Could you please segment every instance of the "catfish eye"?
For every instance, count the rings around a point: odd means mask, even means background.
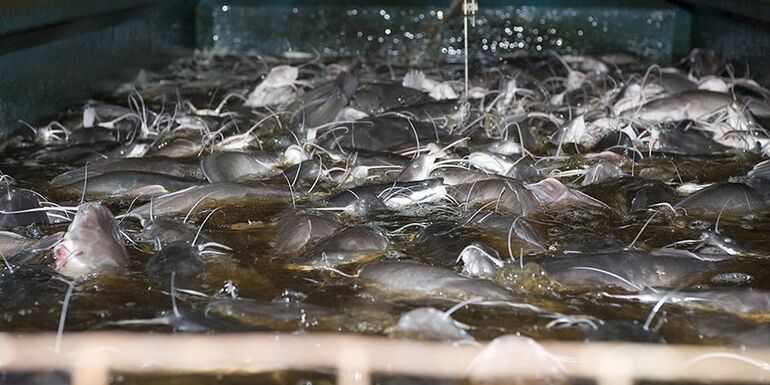
[[[732,241],[732,239],[730,238],[724,238],[724,242],[727,243],[731,243]]]

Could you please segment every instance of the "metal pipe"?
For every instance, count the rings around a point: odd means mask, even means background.
[[[100,333],[75,333],[64,335],[59,354],[54,351],[56,334],[0,335],[0,367],[7,371],[29,371],[60,370],[71,371],[73,384],[105,385],[110,372],[133,374],[172,373],[253,373],[281,370],[337,370],[339,384],[367,384],[372,374],[404,375],[437,378],[467,378],[480,381],[491,381],[505,379],[551,379],[574,378],[594,379],[601,383],[626,384],[636,380],[675,381],[770,382],[770,350],[739,349],[722,347],[617,343],[536,342],[529,338],[505,336],[485,344],[424,342],[341,334],[288,334],[266,333],[210,335],[166,335],[118,332]]]
[[[464,76],[465,92],[464,97],[467,101],[469,93],[469,66],[468,21],[469,16],[473,19],[473,23],[475,26],[475,16],[478,10],[478,4],[476,0],[463,0],[464,33],[464,53],[465,57],[464,64]]]

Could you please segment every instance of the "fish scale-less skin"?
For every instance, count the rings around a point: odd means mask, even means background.
[[[321,241],[304,256],[292,261],[291,266],[296,269],[331,268],[364,262],[383,254],[389,244],[388,239],[378,230],[363,226],[347,227]]]
[[[182,178],[203,179],[203,175],[198,165],[191,165],[172,159],[160,157],[149,158],[107,159],[94,163],[90,163],[87,167],[89,179],[92,175],[115,171],[137,171],[157,173]],[[85,177],[86,167],[81,167],[61,174],[52,179],[50,183],[53,187],[68,185],[82,181]]]
[[[719,183],[705,188],[692,194],[678,203],[677,206],[688,210],[715,213],[723,212],[728,213],[750,213],[759,211],[765,208],[766,204],[760,195],[753,188],[741,183]]]
[[[196,182],[191,182],[166,175],[149,172],[137,171],[113,171],[102,174],[89,176],[87,181],[78,181],[66,186],[81,193],[84,186],[87,194],[103,195],[113,197],[132,197],[140,195],[149,196],[170,191],[175,191],[200,184]]]
[[[694,90],[650,101],[637,110],[635,109],[626,111],[621,115],[634,117],[646,121],[657,122],[691,120],[702,120],[719,111],[725,109],[733,103],[743,106],[743,102],[735,100],[732,95],[725,93],[700,90]],[[747,105],[750,111],[761,116],[765,116],[769,112],[766,104],[759,101],[752,101]]]
[[[382,83],[364,83],[357,90],[351,101],[351,106],[356,109],[363,111],[371,115],[376,115],[390,109],[422,103],[430,101],[430,97],[417,90],[411,89],[398,84]]]
[[[204,206],[213,202],[224,204],[228,202],[237,202],[284,201],[291,199],[290,190],[262,185],[249,185],[233,182],[217,182],[193,187],[157,197],[154,201],[133,209],[130,213],[146,218],[150,217],[150,211],[152,207],[152,216],[160,216],[187,213],[197,202]]]
[[[327,148],[333,148],[338,145],[344,148],[360,150],[379,151],[390,149],[409,143],[416,143],[417,138],[424,143],[437,140],[439,138],[447,136],[447,131],[442,127],[427,122],[394,116],[382,116],[378,117],[366,118],[340,126],[349,127],[349,132],[327,139],[322,145]]]
[[[431,340],[445,340],[449,341],[473,339],[457,322],[440,310],[433,308],[417,308],[401,315],[396,326],[393,328],[392,333],[396,333],[409,335],[414,334],[420,337]]]
[[[204,272],[204,259],[199,250],[186,241],[178,240],[163,246],[153,256],[147,264],[147,272],[152,276],[167,283],[173,275],[179,283],[186,284],[193,280]]]
[[[180,240],[192,243],[197,236],[198,243],[205,243],[213,241],[209,236],[202,232],[198,233],[198,227],[188,223],[171,218],[155,218],[155,220],[147,220],[142,223],[143,227],[142,231],[135,237],[135,240],[151,243],[159,242],[163,245]]]
[[[270,176],[277,173],[276,167],[279,157],[277,154],[264,153],[252,154],[254,153],[231,152],[220,152],[208,155],[201,160],[201,168],[206,178],[211,182],[235,181],[242,178],[260,178]]]
[[[543,260],[540,264],[549,276],[564,285],[576,287],[593,287],[616,286],[626,290],[635,291],[645,287],[671,287],[684,278],[713,269],[718,266],[719,262],[700,259],[695,254],[675,249],[664,249],[652,252],[636,251],[626,251],[591,253],[568,255],[554,259]]]
[[[485,180],[453,186],[447,190],[457,201],[463,204],[467,203],[468,207],[480,207],[485,205],[489,208],[496,209],[503,212],[527,215],[536,212],[539,208],[539,204],[536,196],[529,191],[520,181],[506,178],[500,178]]]
[[[127,262],[127,252],[121,241],[117,225],[110,211],[104,206],[95,202],[87,202],[79,205],[77,213],[60,243],[54,247],[55,263],[56,270],[63,275],[75,278],[106,271],[117,270],[124,268]]]
[[[39,239],[32,239],[7,231],[0,231],[0,255],[10,257],[29,252],[35,252],[50,248],[56,244],[61,240],[63,233],[59,232]]]
[[[384,261],[369,264],[364,266],[359,270],[358,279],[362,280],[367,284],[379,289],[388,295],[416,297],[425,297],[464,300],[477,297],[487,300],[510,300],[513,293],[488,281],[466,278],[447,269],[410,261]]]
[[[28,190],[18,189],[12,189],[8,192],[0,194],[0,210],[5,211],[19,211],[27,209],[36,208],[40,208],[40,202],[37,196]],[[27,213],[5,214],[0,214],[0,229],[10,228],[16,226],[23,226],[35,223],[40,224],[49,224],[48,216],[43,212],[29,212]]]
[[[331,236],[339,225],[334,216],[312,213],[298,213],[300,214],[290,215],[279,220],[277,226],[277,234],[274,248],[276,252],[280,254],[296,252],[303,249],[317,240]]]
[[[17,252],[25,249],[29,246],[34,243],[34,240],[29,239],[23,236],[10,232],[4,231],[0,231],[0,253],[5,256],[12,255],[16,254]]]

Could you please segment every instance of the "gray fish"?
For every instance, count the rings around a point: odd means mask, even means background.
[[[385,251],[389,244],[387,237],[381,231],[365,226],[347,227],[321,241],[303,256],[291,261],[288,268],[303,270],[330,268],[336,268],[347,265],[367,262],[382,255]]]
[[[466,205],[467,208],[474,207],[483,207],[494,210],[523,215],[528,215],[539,210],[539,203],[535,196],[526,188],[522,182],[515,180],[501,177],[496,179],[483,180],[475,183],[456,185],[447,190],[453,196],[456,201]]]
[[[327,148],[343,148],[353,150],[362,150],[379,151],[393,149],[406,144],[412,143],[416,144],[418,140],[422,143],[439,140],[448,135],[447,129],[428,123],[395,116],[382,116],[362,119],[352,123],[339,125],[347,128],[347,132],[338,133],[327,135],[322,145]],[[340,128],[333,128],[336,132]]]
[[[763,196],[766,201],[770,200],[770,161],[766,160],[758,163],[748,172],[745,179],[745,183]]]
[[[452,319],[450,315],[438,309],[426,307],[411,310],[401,315],[396,325],[389,330],[390,335],[414,337],[415,336],[423,339],[439,341],[448,341],[471,340],[473,339],[465,329],[469,327]]]
[[[767,206],[760,194],[746,184],[738,183],[717,183],[696,192],[677,203],[676,206],[690,211],[709,214],[717,214],[721,212],[737,214],[746,214],[755,212],[763,209]]]
[[[606,204],[579,191],[570,188],[554,178],[547,178],[536,183],[528,184],[525,186],[527,190],[531,191],[540,204],[552,206],[560,205],[583,204],[600,208],[609,208]]]
[[[54,247],[55,267],[58,272],[69,277],[77,278],[91,274],[124,269],[127,262],[127,253],[120,238],[118,226],[108,208],[96,202],[86,202],[80,204],[73,220],[60,242]]]
[[[427,94],[415,89],[404,87],[400,84],[386,83],[373,83],[367,82],[361,84],[352,98],[350,105],[354,108],[365,112],[370,115],[378,115],[390,109],[412,105],[432,100]]]
[[[364,216],[387,211],[388,209],[383,200],[376,194],[370,190],[356,192],[352,190],[349,190],[336,194],[329,199],[328,205],[336,210],[339,210],[349,215],[356,216]]]
[[[431,122],[441,126],[447,127],[454,126],[462,122],[464,101],[456,99],[447,99],[449,100],[431,101],[426,103],[394,108],[387,112],[392,112],[404,114],[408,116],[412,116],[421,121]]]
[[[68,188],[81,193],[84,186],[85,186],[87,196],[110,197],[129,197],[129,198],[141,196],[147,197],[164,194],[199,185],[199,183],[180,179],[167,175],[149,172],[135,171],[114,171],[101,174],[92,175],[86,180],[75,182],[66,186]]]
[[[204,179],[204,175],[201,171],[199,166],[185,163],[177,160],[161,157],[149,157],[145,158],[108,159],[88,164],[88,166],[71,170],[57,176],[50,181],[51,186],[57,187],[71,184],[82,181],[85,177],[87,168],[89,178],[93,175],[98,174],[115,171],[134,171],[149,172],[167,175],[180,178],[190,178],[200,180]]]
[[[467,170],[450,168],[452,169],[444,169],[440,168],[431,172],[430,175],[433,178],[439,178],[443,179],[446,185],[451,186],[466,184],[468,185],[481,181],[500,178],[498,175],[478,170]]]
[[[159,242],[162,246],[175,241],[183,241],[192,243],[197,234],[199,243],[206,243],[213,240],[202,232],[198,235],[198,227],[186,222],[168,218],[154,218],[153,220],[145,219],[142,223],[143,228],[136,238],[136,240],[150,243]]]
[[[681,121],[688,120],[702,120],[726,108],[735,102],[733,96],[725,93],[702,90],[695,90],[653,100],[647,103],[640,108],[623,112],[624,115],[651,122]],[[767,116],[770,109],[762,102],[754,100],[747,105],[749,110],[754,114],[761,117]]]
[[[734,102],[733,96],[723,93],[710,91],[694,90],[674,95],[653,100],[645,104],[640,108],[624,112],[623,115],[629,115],[645,121],[655,122],[697,120],[704,119],[717,112],[726,108]]]
[[[278,219],[277,226],[277,233],[274,248],[276,252],[282,254],[293,253],[304,249],[318,240],[332,235],[336,230],[339,224],[335,216],[317,212],[308,211],[283,215]]]
[[[690,79],[687,75],[679,72],[669,71],[661,71],[660,74],[659,84],[664,88],[667,93],[671,94],[675,94],[687,91],[691,91],[697,89],[697,84]]]
[[[74,164],[83,165],[89,162],[96,162],[105,159],[103,153],[111,150],[117,146],[116,142],[110,141],[75,145],[69,145],[65,147],[50,148],[46,148],[30,155],[30,159],[34,159],[35,162],[44,163],[56,163],[69,162]]]
[[[145,156],[152,157],[157,157],[180,158],[197,156],[202,151],[203,147],[200,141],[195,141],[184,138],[177,138],[161,146],[148,150]]]
[[[585,186],[597,183],[610,179],[618,178],[624,175],[623,171],[618,166],[611,162],[607,161],[599,161],[588,168],[580,185]]]
[[[334,207],[343,208],[362,205],[361,200],[368,199],[370,205],[376,205],[380,200],[387,209],[396,210],[415,205],[427,203],[436,202],[443,200],[446,194],[446,190],[443,184],[443,180],[439,178],[412,182],[399,182],[380,184],[373,184],[356,187],[336,194],[329,198],[329,206]],[[377,209],[384,209],[381,207],[373,207]]]
[[[696,291],[678,291],[646,290],[639,294],[625,295],[609,295],[613,297],[634,300],[646,303],[656,303],[664,299],[666,303],[687,307],[716,310],[731,313],[770,315],[770,292],[763,290],[756,290],[741,288],[729,288],[731,289]]]
[[[276,324],[285,324],[294,330],[302,323],[312,323],[321,318],[334,317],[335,313],[325,307],[308,304],[292,302],[262,302],[246,299],[225,299],[213,301],[206,306],[206,315],[232,319],[244,324],[259,326],[276,326]]]
[[[282,182],[288,180],[292,182],[296,181],[300,182],[314,182],[317,180],[324,180],[326,172],[322,167],[321,163],[315,159],[309,159],[284,169],[281,175],[274,177],[278,182]]]
[[[24,254],[32,254],[50,249],[60,241],[64,233],[60,232],[38,239],[31,239],[15,233],[6,231],[0,231],[0,255],[9,259],[12,257]]]
[[[29,209],[40,208],[40,199],[31,190],[17,189],[11,189],[9,192],[0,194],[0,211],[6,212],[17,211],[21,211]],[[0,214],[0,229],[2,229],[19,226],[25,226],[31,224],[50,224],[46,212],[38,211],[24,213]]]
[[[627,176],[623,177],[610,179],[595,183],[582,190],[587,194],[600,200],[612,208],[621,212],[630,212],[645,209],[651,205],[664,202],[674,204],[678,198],[674,189],[661,181],[644,179],[645,178]]]
[[[648,287],[672,287],[684,280],[697,274],[707,272],[717,267],[721,261],[704,259],[697,255],[686,251],[671,249],[662,249],[651,252],[626,250],[621,251],[578,254],[569,254],[553,259],[545,260],[538,262],[551,278],[564,285],[575,287],[597,287],[614,286],[630,291],[640,291]],[[724,255],[725,260],[730,257]]]
[[[689,53],[681,62],[685,64],[689,67],[693,75],[700,78],[709,75],[720,75],[725,72],[727,63],[724,58],[713,50],[701,48],[694,48]]]
[[[301,97],[302,101],[301,107],[297,108],[292,115],[292,123],[296,126],[300,126],[304,128],[314,128],[332,122],[341,110],[348,105],[358,86],[358,80],[356,76],[344,72],[339,75],[335,81],[330,84],[318,88],[305,94]]]
[[[506,176],[515,179],[528,182],[533,182],[539,180],[543,175],[540,169],[536,166],[535,162],[530,158],[521,158],[516,161],[514,165],[507,171]]]
[[[177,332],[196,333],[205,333],[214,331],[231,332],[260,331],[261,328],[245,325],[227,318],[218,314],[209,314],[209,312],[195,309],[187,309],[176,307],[176,298],[172,297],[172,309],[160,312],[157,317],[149,319],[129,319],[110,322],[106,323],[105,326],[116,325],[124,327],[130,326],[166,325],[171,327],[173,331]],[[172,289],[172,296],[176,296],[175,290]]]
[[[492,279],[498,270],[503,266],[503,262],[499,257],[498,252],[482,243],[478,242],[474,242],[462,250],[456,262],[463,261],[463,266],[462,274],[470,277],[477,278]]]
[[[146,269],[149,275],[164,282],[169,282],[173,274],[178,283],[185,285],[199,277],[203,273],[205,268],[204,259],[199,250],[186,241],[179,240],[160,247],[149,260]]]
[[[208,181],[213,183],[227,181],[236,181],[250,179],[258,179],[271,176],[277,173],[276,167],[281,155],[266,152],[254,153],[230,152],[218,152],[206,156],[201,161],[201,168],[203,173]]]
[[[482,236],[474,228],[466,226],[459,226],[454,222],[435,222],[429,224],[417,232],[414,237],[412,243],[415,249],[420,255],[422,261],[437,266],[452,268],[457,264],[457,257],[464,248],[469,244],[477,240]]]
[[[466,216],[461,217],[466,224],[483,230],[497,236],[515,241],[520,240],[524,241],[528,244],[540,250],[545,250],[543,244],[542,237],[526,217],[518,215],[495,212],[488,210],[482,210],[480,211],[475,211]]]
[[[671,154],[686,155],[710,155],[728,152],[729,148],[716,143],[711,136],[702,131],[697,130],[697,128],[683,129],[679,127],[669,128],[661,129],[658,146],[654,151]]]
[[[378,195],[389,209],[398,210],[414,206],[418,206],[422,204],[437,203],[444,200],[447,192],[442,179],[427,179],[422,181],[410,182],[402,182],[394,183],[380,191]]]
[[[248,203],[270,201],[276,201],[285,202],[292,198],[289,190],[263,185],[249,185],[233,182],[219,182],[210,184],[196,186],[157,197],[154,201],[133,209],[129,214],[136,215],[143,218],[150,218],[150,214],[160,216],[172,215],[189,212],[196,204],[204,206],[215,202],[219,204],[234,203]]]
[[[477,297],[486,300],[510,300],[513,293],[489,281],[468,278],[447,269],[410,261],[382,261],[365,265],[358,271],[358,278],[364,284],[379,290],[385,295],[389,295],[422,298],[433,298],[455,300],[466,300]]]

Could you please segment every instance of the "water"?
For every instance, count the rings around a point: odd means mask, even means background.
[[[544,273],[540,265],[560,257],[604,251],[620,252],[629,248],[650,252],[679,241],[698,239],[706,228],[714,229],[716,216],[650,205],[661,201],[676,205],[684,196],[673,189],[687,182],[702,184],[739,180],[763,157],[749,149],[727,149],[715,154],[677,154],[658,149],[637,154],[625,148],[615,152],[623,158],[609,158],[628,179],[611,179],[581,187],[580,176],[567,173],[597,163],[585,154],[602,152],[549,139],[557,127],[546,119],[537,118],[519,121],[534,139],[526,141],[541,173],[527,184],[555,174],[565,184],[607,204],[604,208],[567,202],[537,209],[525,218],[543,248],[516,236],[512,241],[507,229],[468,225],[476,207],[456,207],[447,200],[363,217],[339,215],[340,227],[369,224],[389,235],[385,259],[418,261],[459,273],[463,267],[454,261],[465,247],[476,240],[494,248],[508,264],[495,283],[512,290],[511,296],[549,311],[538,313],[503,307],[467,306],[451,315],[458,321],[472,326],[468,333],[482,342],[512,333],[540,340],[607,340],[701,344],[742,344],[741,331],[749,331],[770,309],[761,308],[746,314],[734,314],[705,306],[667,305],[644,327],[654,304],[611,297],[626,293],[614,285],[598,288],[593,284],[566,286]],[[207,314],[215,332],[243,330],[336,332],[386,336],[404,312],[420,306],[433,306],[445,311],[455,303],[445,299],[396,295],[371,290],[365,282],[330,271],[291,269],[287,262],[298,256],[278,255],[273,248],[276,241],[276,217],[293,206],[288,202],[240,203],[206,203],[191,219],[198,226],[211,208],[223,206],[206,224],[203,233],[234,250],[230,255],[210,258],[203,276],[183,288],[205,293],[208,297],[179,293],[179,308],[201,317],[213,301],[228,301],[227,285],[234,285],[250,311],[216,310]],[[375,91],[381,98],[373,103],[361,97],[362,87],[386,83],[400,84],[407,68],[382,65],[360,57],[324,58],[308,62],[248,54],[200,52],[156,73],[143,74],[135,83],[136,91],[125,88],[112,95],[95,96],[103,103],[125,106],[128,95],[144,100],[146,110],[174,118],[193,115],[182,101],[188,101],[198,109],[214,109],[225,94],[233,92],[246,96],[274,65],[300,65],[298,88],[322,89],[337,77],[332,72],[340,68],[351,70],[359,77],[358,93],[347,104],[365,112],[387,105],[404,109],[415,91],[400,89],[392,95]],[[477,112],[497,97],[491,92],[482,104],[479,99],[471,99],[471,113],[438,143],[442,147],[467,134],[472,138],[440,158],[462,158],[506,136],[499,119],[534,111],[567,124],[582,107],[586,117],[604,110],[595,106],[595,98],[606,94],[617,98],[626,85],[639,81],[650,64],[644,61],[620,65],[604,74],[579,69],[579,61],[571,69],[596,77],[567,92],[555,77],[568,75],[553,56],[511,57],[505,62],[473,62],[470,86],[498,90],[514,76],[495,77],[500,73],[515,74],[519,87],[529,91],[516,96],[506,112],[489,108],[483,116]],[[154,250],[151,242],[128,245],[129,265],[123,273],[98,275],[79,283],[69,304],[65,331],[122,330],[173,332],[175,328],[165,325],[128,326],[116,324],[122,320],[150,319],[171,308],[168,283],[148,277],[144,269]],[[58,174],[83,165],[115,145],[107,143],[85,144],[85,154],[39,161],[40,150],[49,153],[72,146],[82,121],[82,106],[75,106],[57,119],[72,131],[70,143],[44,145],[7,139],[0,170],[16,179],[17,186],[34,190],[53,202],[68,206],[79,202],[80,192],[51,187],[48,182]],[[758,208],[751,213],[731,213],[729,209],[719,218],[719,232],[730,236],[746,253],[705,272],[687,276],[689,290],[770,290],[764,259],[770,243],[765,231],[770,225],[766,212]],[[0,315],[0,327],[7,332],[56,331],[66,286],[44,271],[28,272],[34,266],[53,264],[51,252],[43,252],[14,275],[4,271]],[[223,378],[177,376],[153,379],[114,375],[113,383],[236,383],[254,381],[280,383],[325,383],[331,381],[327,373],[278,373],[243,378],[230,376]],[[298,181],[292,188],[298,194],[297,207],[320,207],[334,193],[361,185],[394,182],[395,174],[373,169],[369,179]],[[242,132],[273,111],[263,108],[248,109],[236,98],[222,109],[237,116],[199,117],[212,132],[233,121],[222,133],[223,138]],[[245,151],[283,151],[295,140],[285,127],[293,127],[288,114],[266,120],[255,132],[257,140]],[[258,314],[248,303],[308,305],[302,316],[273,317]],[[429,79],[444,80],[462,94],[462,71],[454,64],[425,69]],[[201,139],[201,133],[187,128],[136,141],[159,147],[172,145],[177,138]],[[103,199],[114,214],[126,213],[133,199],[87,194],[87,200]],[[23,235],[44,235],[66,230],[67,223],[11,229]],[[626,182],[639,180],[662,185],[647,198],[632,194]],[[594,322],[548,327],[555,313],[583,317]],[[128,119],[107,135],[123,139],[136,133],[138,122]],[[351,158],[332,160],[326,153],[334,148],[316,151],[328,167],[345,168]],[[138,221],[128,219],[120,226],[132,239],[142,230]],[[440,225],[445,229],[419,241],[421,226]],[[563,92],[563,103],[527,102],[527,98],[546,98]],[[377,156],[407,150],[412,142],[373,152]],[[286,188],[285,178],[266,178],[267,185]],[[355,274],[361,264],[339,266],[344,274]],[[193,151],[184,161],[197,165],[199,151]],[[736,326],[733,334],[717,331],[724,325]],[[428,105],[434,102],[424,95],[415,98]],[[650,200],[632,211],[635,201]],[[179,120],[171,120],[169,127],[180,127]],[[514,154],[505,159],[516,161],[522,155]],[[297,137],[307,133],[294,126]]]

